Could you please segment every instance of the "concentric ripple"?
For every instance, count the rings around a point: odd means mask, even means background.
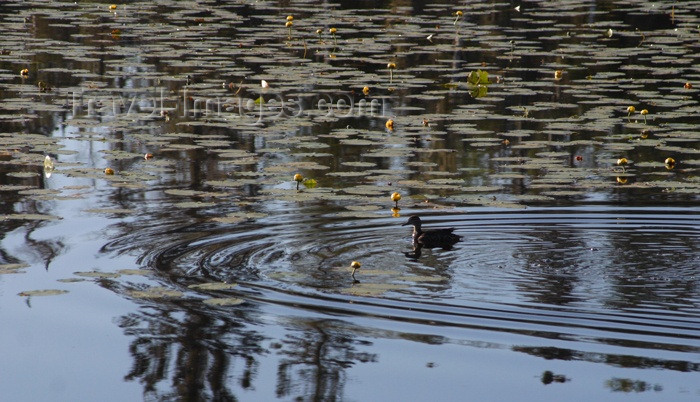
[[[700,371],[700,316],[697,312],[700,301],[700,221],[694,208],[649,209],[590,206],[566,208],[533,208],[511,211],[477,208],[453,214],[422,214],[427,227],[452,226],[464,239],[451,250],[429,249],[416,256],[411,246],[410,229],[400,225],[406,218],[351,219],[328,216],[301,222],[296,214],[238,225],[208,225],[174,228],[164,236],[162,231],[138,235],[142,245],[151,244],[141,260],[184,285],[204,281],[231,281],[240,285],[229,291],[234,296],[275,312],[272,319],[315,314],[344,318],[350,330],[366,336],[403,337],[416,332],[440,338],[437,342],[510,350],[539,357],[688,372]],[[355,260],[363,264],[353,281],[349,264]],[[180,236],[161,246],[152,247],[164,237]],[[183,286],[185,292],[208,292]]]
[[[328,218],[300,222],[296,216],[288,215],[274,221],[262,220],[244,225],[197,227],[174,231],[179,240],[149,250],[144,258],[160,270],[185,277],[202,277],[234,281],[266,281],[319,290],[358,294],[383,294],[390,292],[428,299],[448,298],[505,302],[529,302],[553,304],[594,303],[598,305],[633,306],[635,293],[660,306],[692,304],[698,301],[691,298],[698,279],[700,222],[693,210],[678,208],[664,210],[637,208],[616,209],[602,206],[570,209],[535,208],[513,211],[475,209],[459,214],[423,216],[429,227],[452,227],[464,239],[451,250],[424,249],[418,257],[412,255],[410,228],[401,225],[406,217],[363,220]],[[363,265],[354,282],[350,276],[350,261],[360,261]]]

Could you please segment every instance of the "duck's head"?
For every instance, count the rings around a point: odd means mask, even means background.
[[[421,225],[421,220],[419,216],[415,215],[412,215],[408,220],[408,221],[403,224],[402,225],[402,226],[411,225],[420,227]]]

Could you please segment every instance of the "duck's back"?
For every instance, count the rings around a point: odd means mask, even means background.
[[[433,229],[424,231],[416,240],[427,247],[450,247],[456,243],[461,239],[461,236],[454,234],[454,228],[446,228],[442,229]]]

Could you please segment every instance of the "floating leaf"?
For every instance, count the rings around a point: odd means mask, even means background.
[[[154,272],[153,271],[145,269],[121,269],[116,272],[122,275],[139,275],[143,276],[152,274]]]
[[[5,274],[14,274],[22,272],[21,269],[26,268],[30,265],[17,263],[18,264],[0,264],[0,275]]]
[[[64,294],[69,292],[67,290],[51,289],[45,289],[43,290],[38,290],[24,291],[17,294],[20,296],[26,297],[37,296],[50,296]]]
[[[317,182],[315,179],[309,178],[307,178],[303,180],[302,184],[307,188],[316,188],[317,186]]]
[[[233,283],[215,282],[210,283],[205,283],[189,285],[188,288],[192,289],[205,290],[224,290],[233,288],[237,286],[237,284]]]
[[[38,221],[45,220],[49,221],[54,220],[58,220],[62,218],[53,215],[33,214],[9,214],[7,215],[0,216],[0,219],[11,220],[29,220],[31,221],[38,220]]]
[[[137,298],[153,298],[155,299],[171,297],[182,297],[183,293],[180,291],[170,289],[163,287],[151,287],[151,288],[140,290],[133,290],[127,291],[131,296]]]
[[[74,275],[81,276],[81,277],[100,278],[117,278],[121,275],[117,273],[105,272],[92,271],[88,271],[86,272],[74,272]]]
[[[488,93],[488,87],[485,85],[476,85],[470,88],[470,95],[474,98],[478,98],[485,97]]]
[[[202,301],[206,304],[216,306],[228,306],[239,305],[245,302],[245,299],[235,298],[209,298]]]
[[[474,85],[484,85],[489,84],[488,72],[481,70],[471,71],[467,78],[467,83]]]

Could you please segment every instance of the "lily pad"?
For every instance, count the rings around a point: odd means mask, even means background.
[[[214,306],[231,306],[243,304],[245,301],[244,299],[236,298],[212,298],[203,300],[203,303]]]
[[[42,290],[36,290],[24,291],[17,294],[20,296],[26,297],[30,297],[37,296],[35,297],[47,296],[51,296],[65,294],[69,292],[67,290],[53,289],[44,289]]]

